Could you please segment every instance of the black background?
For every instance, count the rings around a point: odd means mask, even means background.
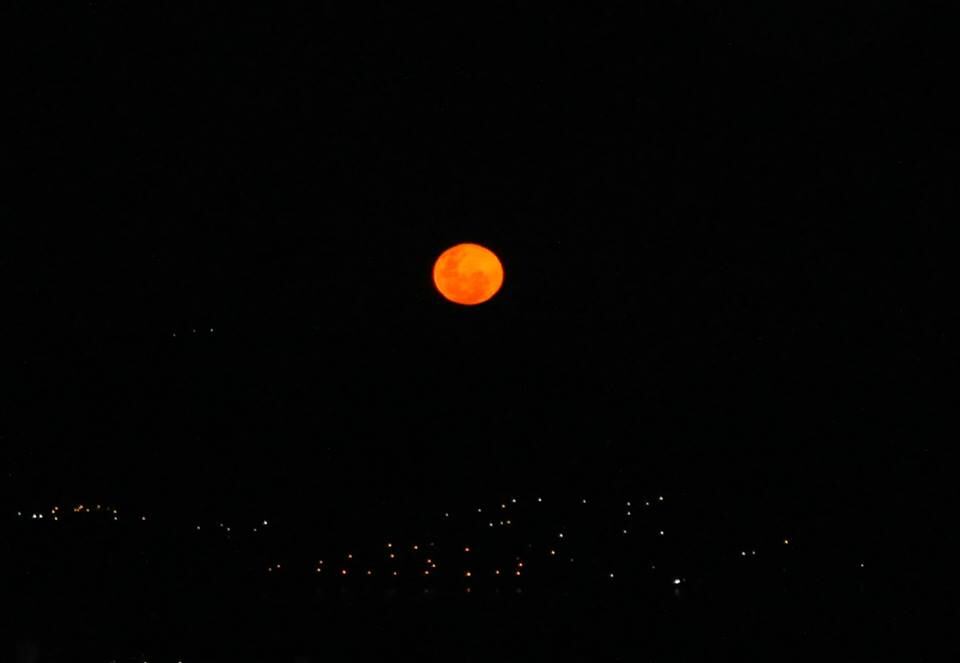
[[[933,8],[814,11],[810,8],[696,9],[686,3],[650,9],[615,2],[569,14],[517,2],[431,10],[391,5],[363,11],[310,4],[228,9],[157,3],[93,2],[60,10],[20,10],[11,123],[14,175],[3,262],[9,297],[5,441],[14,496],[23,508],[80,500],[118,502],[166,513],[283,513],[354,533],[500,490],[607,490],[614,485],[669,489],[710,512],[703,525],[723,532],[807,527],[839,549],[929,555],[937,522],[927,510],[951,493],[939,449],[950,391],[935,389],[957,356],[949,340],[942,210],[952,202],[940,66],[946,31]],[[434,292],[429,270],[441,250],[464,240],[496,250],[507,273],[503,291],[482,307],[455,307]]]

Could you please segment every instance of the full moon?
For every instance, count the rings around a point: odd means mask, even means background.
[[[438,291],[447,299],[453,302],[465,305],[473,305],[485,302],[496,294],[503,282],[503,268],[496,254],[481,245],[470,243],[462,243],[446,249],[436,260],[433,270],[433,280]]]

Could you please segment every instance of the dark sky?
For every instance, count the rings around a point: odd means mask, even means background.
[[[746,504],[769,500],[793,509],[826,490],[861,502],[906,491],[895,478],[908,471],[913,487],[934,471],[927,443],[947,400],[929,389],[949,360],[943,308],[946,264],[937,249],[938,208],[949,200],[936,47],[944,30],[908,11],[695,10],[688,6],[645,9],[618,2],[571,15],[516,2],[427,12],[393,5],[368,12],[314,6],[205,10],[168,3],[95,2],[25,18],[12,103],[18,207],[2,257],[11,297],[5,446],[22,500],[127,499],[177,509],[333,504],[335,511],[467,499],[476,492],[529,486],[606,488],[620,481],[672,487],[705,502],[718,495]],[[482,243],[499,253],[507,273],[503,290],[486,305],[462,309],[440,299],[429,280],[432,262],[443,249],[462,240]]]

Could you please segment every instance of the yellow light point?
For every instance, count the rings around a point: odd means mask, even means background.
[[[387,543],[386,546],[388,548],[392,548],[392,543]]]
[[[347,555],[347,559],[351,559],[353,558],[352,554],[348,553]]]
[[[469,571],[466,571],[465,574],[466,577],[471,577],[472,575],[473,574]]]
[[[414,546],[413,544],[413,550],[415,551],[419,550],[419,546],[415,544]]]
[[[394,553],[390,553],[389,556],[390,559],[395,559],[395,555]]]
[[[788,539],[784,539],[783,543],[786,545],[789,544],[789,540]]]

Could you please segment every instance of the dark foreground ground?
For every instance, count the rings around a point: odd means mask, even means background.
[[[874,575],[851,583],[836,575],[793,577],[785,572],[778,578],[717,577],[671,589],[642,583],[615,587],[529,585],[473,588],[363,585],[322,587],[306,579],[228,584],[224,578],[194,579],[194,592],[179,594],[185,588],[144,582],[50,584],[36,588],[14,617],[17,661],[212,661],[446,660],[473,661],[508,660],[643,661],[740,660],[806,660],[821,653],[837,660],[874,660],[881,655],[896,655],[898,660],[936,660],[933,643],[913,638],[917,606],[909,600],[895,605],[890,599],[900,591],[891,580]]]
[[[722,490],[723,498],[665,488],[626,489],[611,482],[608,490],[481,493],[481,501],[434,500],[425,509],[383,508],[379,516],[355,508],[344,522],[325,516],[314,523],[306,510],[275,508],[270,516],[243,510],[220,516],[147,507],[94,505],[26,506],[7,521],[5,540],[11,550],[8,630],[16,661],[355,661],[359,660],[474,661],[809,661],[820,657],[845,661],[954,661],[958,600],[938,570],[951,559],[941,542],[949,524],[936,511],[950,485],[945,466],[929,473],[929,482],[899,485],[884,473],[881,491],[867,481],[825,484],[760,491],[756,482]]]

